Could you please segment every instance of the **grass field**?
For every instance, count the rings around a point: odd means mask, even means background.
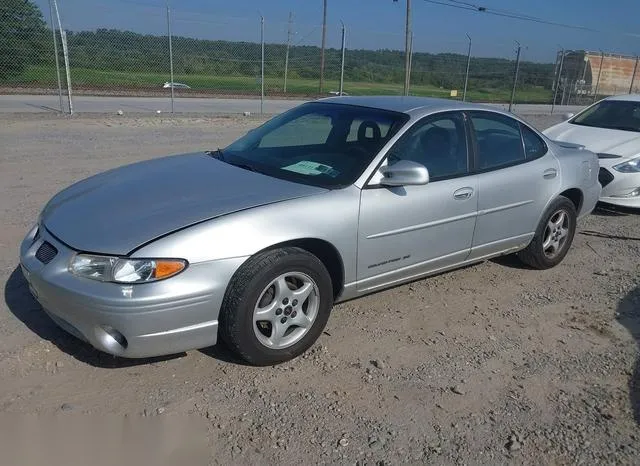
[[[73,88],[82,89],[111,90],[115,91],[122,90],[130,91],[138,89],[147,91],[154,90],[162,91],[162,84],[169,79],[168,74],[144,72],[138,73],[72,68],[71,72]],[[192,93],[202,92],[216,94],[260,95],[260,77],[232,76],[218,76],[199,74],[176,74],[173,80],[190,85]],[[0,85],[39,87],[57,87],[54,67],[31,67],[21,74],[3,82]],[[403,91],[402,83],[358,82],[345,81],[344,90],[351,95],[401,95]],[[468,100],[483,102],[508,102],[511,92],[509,88],[474,88],[471,78],[468,89]],[[318,95],[318,81],[313,79],[290,78],[287,85],[287,97]],[[519,88],[516,93],[516,101],[520,103],[550,103],[552,96],[551,91],[540,87]],[[449,97],[451,90],[428,85],[413,84],[411,88],[411,94],[416,96]],[[284,96],[283,88],[284,82],[282,77],[267,77],[265,79],[265,92],[267,96]],[[339,81],[329,79],[325,83],[325,92],[338,91]],[[458,91],[458,98],[462,97],[461,87]],[[187,92],[180,90],[181,95],[187,96]]]

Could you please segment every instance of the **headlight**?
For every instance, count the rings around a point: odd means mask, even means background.
[[[640,172],[640,157],[636,158],[628,161],[614,166],[612,167],[617,171],[623,173],[636,173]]]
[[[83,254],[78,254],[73,257],[69,266],[70,272],[78,276],[101,281],[130,284],[151,282],[171,277],[183,271],[187,265],[186,260],[176,259],[125,259],[114,257]]]

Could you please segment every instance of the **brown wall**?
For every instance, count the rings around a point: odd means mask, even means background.
[[[603,59],[600,54],[592,53],[587,53],[586,56],[590,68],[592,80],[591,85],[594,92],[600,75],[600,79],[598,87],[598,95],[605,95],[625,94],[629,92],[630,87],[636,61],[637,59],[633,58],[605,55]],[[640,69],[637,69],[633,87],[633,92],[640,92]],[[602,70],[600,73],[601,60],[602,62]]]

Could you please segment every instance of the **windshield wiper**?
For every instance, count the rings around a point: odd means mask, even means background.
[[[609,128],[619,130],[625,131],[629,131],[638,132],[640,131],[638,128],[630,126],[614,126]]]
[[[206,151],[206,154],[210,156],[219,160],[224,161],[224,157],[223,152],[220,148],[215,149],[217,150],[212,150]]]
[[[222,150],[218,148],[218,149],[211,151],[205,152],[212,157],[225,163],[253,172],[259,173],[261,172],[252,166],[245,163],[233,162],[225,158]]]
[[[225,161],[229,164],[252,172],[259,172],[255,168],[247,164],[241,163]]]

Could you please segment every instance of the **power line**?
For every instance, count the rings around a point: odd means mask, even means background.
[[[639,38],[639,34],[625,32],[617,33],[601,30],[591,27],[564,23],[545,19],[508,10],[494,9],[477,4],[458,0],[424,0],[425,2],[464,10],[482,13],[496,16],[548,25],[589,32],[624,35]]]

